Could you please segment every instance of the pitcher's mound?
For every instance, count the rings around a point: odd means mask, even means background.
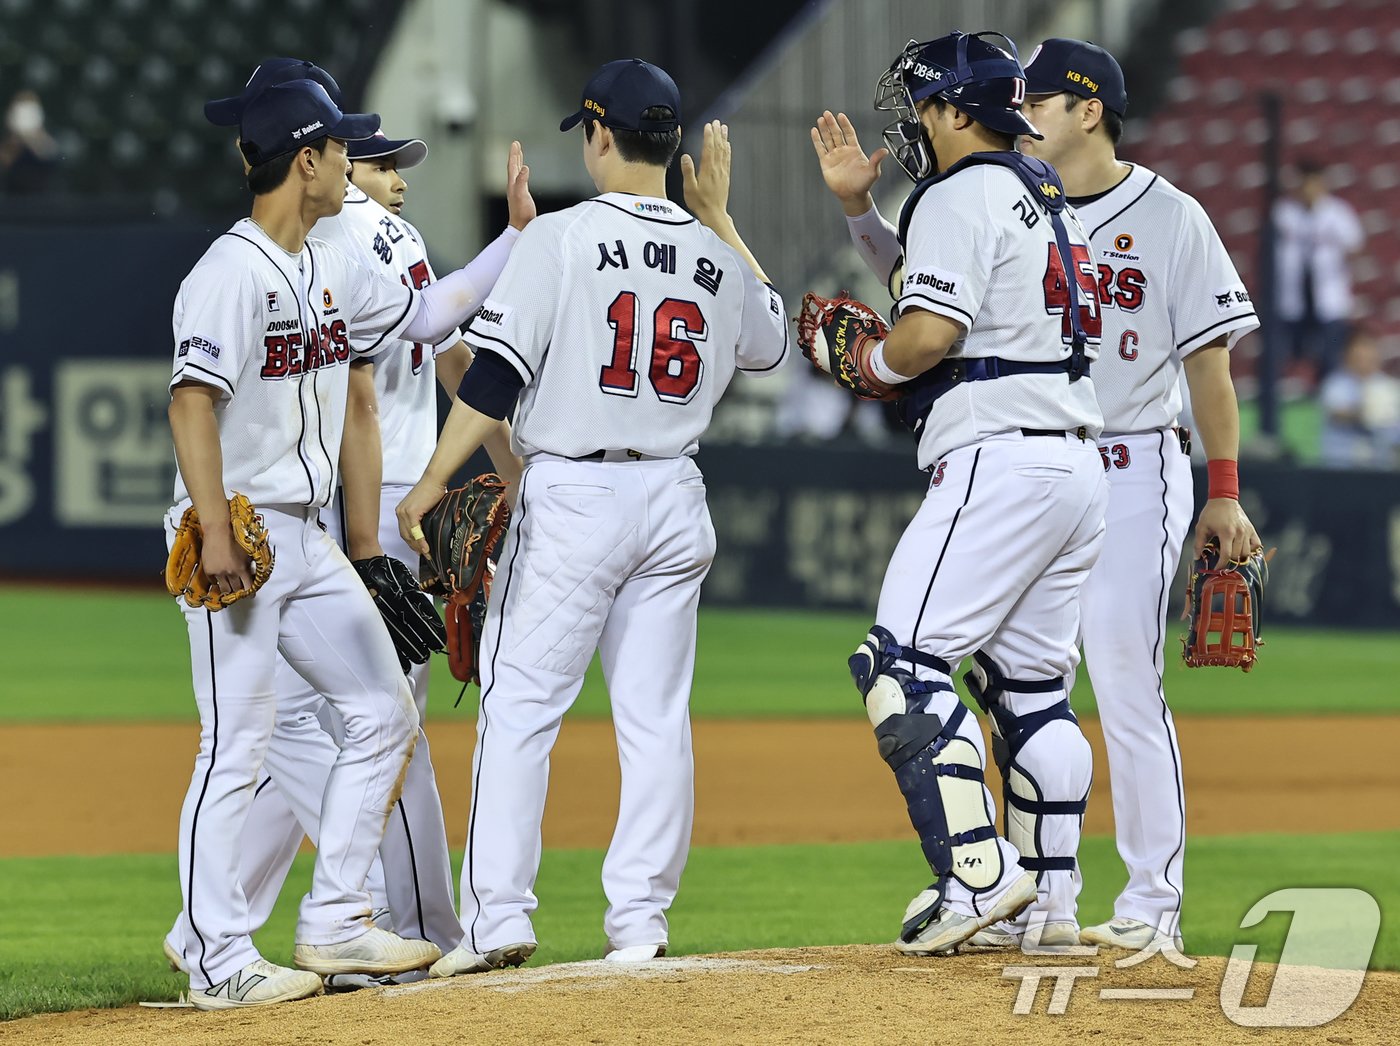
[[[1256,966],[1245,979],[1242,967],[1226,978],[1226,959],[1204,956],[1187,970],[1160,956],[1123,969],[1114,964],[1127,953],[1102,951],[1095,955],[1026,955],[1016,952],[976,952],[943,959],[909,958],[884,945],[766,951],[671,958],[627,967],[598,961],[549,965],[328,997],[261,1009],[218,1013],[134,1008],[40,1016],[0,1026],[0,1040],[40,1044],[106,1043],[110,1046],[343,1043],[359,1046],[436,1046],[450,1042],[591,1044],[598,1043],[897,1043],[983,1046],[996,1042],[1038,1043],[1255,1044],[1281,1036],[1353,1046],[1394,1042],[1392,1019],[1400,1004],[1400,973],[1369,973],[1354,1005],[1322,1028],[1291,1033],[1280,1028],[1329,1011],[1349,992],[1347,973]],[[1244,983],[1243,1008],[1234,1003]]]

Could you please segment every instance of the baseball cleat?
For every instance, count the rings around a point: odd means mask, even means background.
[[[374,975],[361,973],[333,974],[325,977],[325,989],[327,994],[340,994],[364,989],[392,987],[413,983],[426,979],[428,975],[425,970],[419,969],[398,974]]]
[[[1079,933],[1080,943],[1123,949],[1136,952],[1142,951],[1155,944],[1161,945],[1167,942],[1167,937],[1155,927],[1142,921],[1126,917],[1116,917],[1108,922],[1083,928]],[[1177,951],[1181,951],[1181,942],[1179,937],[1172,942]]]
[[[426,967],[441,957],[441,950],[430,942],[402,938],[395,934],[373,927],[363,934],[348,941],[325,945],[296,944],[292,960],[297,967],[325,976],[350,973],[395,974]]]
[[[536,942],[519,942],[488,951],[484,954],[475,953],[460,945],[433,964],[429,972],[431,977],[442,978],[463,974],[481,973],[504,968],[521,966],[533,955],[537,947]]]
[[[1035,878],[1023,873],[983,915],[965,915],[942,906],[906,940],[907,934],[896,941],[893,947],[904,954],[925,956],[954,954],[958,946],[978,932],[998,922],[1012,919],[1034,901],[1037,895]],[[908,906],[905,916],[906,924],[927,905],[931,890],[922,892]]]
[[[608,950],[603,957],[604,961],[620,963],[639,963],[665,957],[668,946],[664,943],[653,945],[640,945]]]
[[[189,972],[180,953],[167,938],[162,941],[162,950],[172,972],[188,975]]]
[[[1038,926],[1033,923],[1028,929],[1022,932],[1000,926],[989,927],[979,931],[965,942],[963,947],[970,949],[994,950],[1018,949],[1030,954],[1079,946],[1080,941],[1078,925],[1071,921],[1048,921]]]
[[[229,1009],[272,1004],[306,998],[320,994],[323,989],[321,978],[313,973],[282,967],[260,958],[247,965],[230,978],[202,990],[191,987],[188,1000],[194,1008],[201,1010]]]

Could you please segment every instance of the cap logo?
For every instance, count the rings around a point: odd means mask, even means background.
[[[584,110],[596,113],[600,117],[606,116],[606,108],[592,99],[585,99],[583,105]]]
[[[323,122],[318,120],[299,129],[296,129],[291,132],[292,136],[295,140],[299,140],[305,135],[313,131],[318,130],[323,128]]]
[[[1042,182],[1039,187],[1039,191],[1042,195],[1051,200],[1058,198],[1061,194],[1060,189],[1054,185],[1048,182]]]
[[[1083,74],[1073,70],[1066,71],[1066,79],[1071,82],[1079,84],[1091,92],[1097,94],[1100,88],[1100,84],[1089,77]]]

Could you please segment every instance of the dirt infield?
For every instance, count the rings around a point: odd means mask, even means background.
[[[1058,1042],[1209,1044],[1213,1046],[1279,1041],[1324,1042],[1353,1046],[1394,1042],[1393,1015],[1400,1002],[1400,974],[1369,973],[1356,1005],[1325,1027],[1305,1030],[1240,1027],[1226,1018],[1222,1005],[1226,960],[1208,956],[1186,971],[1160,957],[1127,969],[1116,968],[1113,953],[1081,958],[975,954],[936,960],[905,958],[887,947],[865,946],[754,952],[712,958],[692,957],[621,970],[599,961],[533,968],[318,999],[260,1010],[219,1013],[134,1008],[38,1016],[0,1026],[0,1043],[22,1042],[29,1046],[155,1046],[196,1042],[203,1046],[247,1046],[251,1043],[344,1043],[359,1046],[395,1046],[404,1042],[583,1043],[929,1043],[976,1046],[1012,1041],[1029,1046]],[[1005,976],[1005,966],[1079,967],[1076,979],[1043,980],[1030,1000],[1022,975]],[[1261,1004],[1274,985],[1274,968],[1261,965],[1249,974],[1245,1005]],[[1105,992],[1169,991],[1176,997],[1147,1001],[1105,997]],[[1062,1012],[1054,1015],[1055,994],[1071,984]]]
[[[1392,756],[1400,747],[1400,717],[1349,716],[1294,718],[1203,717],[1178,720],[1184,757],[1190,831],[1195,835],[1264,832],[1333,832],[1400,829],[1400,765]],[[878,756],[863,720],[707,720],[696,721],[697,813],[694,840],[698,846],[906,839],[910,830],[897,787]],[[38,782],[72,780],[75,766],[90,786],[48,790],[45,803],[12,805],[0,843],[0,856],[169,852],[174,846],[179,810],[197,747],[197,726],[183,725],[10,725],[0,730],[0,795],[30,795]],[[544,832],[546,847],[606,847],[616,813],[618,768],[610,722],[579,718],[566,722],[552,760],[552,785]],[[428,728],[453,846],[464,842],[474,724],[440,718]],[[1112,832],[1107,765],[1096,720],[1084,723],[1095,749],[1095,785],[1086,826],[1089,835]],[[1307,757],[1314,752],[1347,752],[1345,762]]]

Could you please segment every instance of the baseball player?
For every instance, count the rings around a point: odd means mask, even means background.
[[[1239,505],[1236,472],[1238,413],[1228,367],[1228,349],[1258,324],[1250,299],[1207,217],[1196,202],[1147,169],[1118,162],[1114,153],[1127,103],[1121,68],[1105,50],[1080,41],[1049,40],[1038,48],[1029,67],[1026,112],[1043,137],[1021,139],[1021,151],[1053,164],[1092,240],[1105,342],[1112,348],[1095,364],[1094,384],[1106,425],[1099,450],[1110,485],[1106,546],[1081,590],[1082,635],[1108,747],[1119,849],[1131,876],[1111,922],[1080,931],[1083,942],[1142,950],[1160,938],[1175,941],[1179,934],[1185,803],[1174,726],[1162,692],[1167,595],[1190,519],[1192,492],[1186,435],[1174,426],[1181,405],[1178,378],[1184,368],[1194,398],[1199,387],[1209,414],[1200,433],[1210,459],[1211,496],[1197,526],[1196,551],[1213,535],[1232,558],[1243,558],[1259,541]],[[869,194],[886,150],[864,157],[848,119],[826,113],[814,133],[837,145],[822,157],[828,184],[842,200],[855,247],[878,276],[888,273],[900,252],[896,234],[878,218]],[[984,946],[1013,946],[1021,934],[1012,926],[981,930],[972,942]],[[1074,927],[1046,924],[1042,943],[1069,944]]]
[[[1045,137],[1022,142],[1023,152],[1054,164],[1089,235],[1097,268],[1106,351],[1095,370],[1095,385],[1106,426],[1099,445],[1110,487],[1105,546],[1081,593],[1085,659],[1097,700],[1109,760],[1118,850],[1130,874],[1109,922],[1082,929],[1083,942],[1141,950],[1161,938],[1177,943],[1183,894],[1184,798],[1179,747],[1162,685],[1168,594],[1193,512],[1193,487],[1186,432],[1176,430],[1184,371],[1194,410],[1196,433],[1206,452],[1210,491],[1195,528],[1194,554],[1214,537],[1228,558],[1244,561],[1261,543],[1238,501],[1239,416],[1228,357],[1235,343],[1259,325],[1251,299],[1207,215],[1197,201],[1145,167],[1120,162],[1115,153],[1128,103],[1123,74],[1115,58],[1101,47],[1079,40],[1049,39],[1036,49],[1027,68],[1027,114]]]
[[[319,974],[400,972],[424,967],[440,955],[435,944],[402,939],[369,923],[370,899],[362,888],[414,746],[419,718],[394,648],[366,589],[344,555],[318,525],[318,512],[335,490],[349,385],[371,383],[372,371],[348,366],[353,357],[374,355],[401,338],[435,344],[468,315],[477,302],[470,274],[460,270],[421,290],[369,273],[336,249],[307,235],[315,221],[342,208],[348,168],[344,142],[369,137],[379,125],[377,116],[346,115],[313,80],[294,80],[264,89],[242,112],[239,135],[254,201],[251,215],[218,238],[182,284],[174,309],[175,356],[170,415],[178,468],[168,534],[192,502],[204,528],[201,565],[222,592],[247,587],[251,567],[232,539],[226,498],[231,489],[248,495],[266,522],[277,562],[258,594],[215,613],[182,605],[190,635],[194,688],[202,726],[200,751],[181,815],[180,868],[184,904],[178,953],[190,977],[192,1003],[201,1010],[256,1005],[303,997],[321,990]],[[279,654],[336,709],[346,732],[320,801],[317,863],[311,891],[301,905],[293,970],[266,963],[252,944],[247,900],[239,881],[240,840],[275,720],[274,654]]]
[[[665,198],[665,174],[680,142],[680,98],[666,72],[637,58],[604,64],[585,86],[580,109],[559,125],[566,131],[582,123],[584,164],[602,195],[536,220],[524,231],[495,289],[472,320],[466,338],[477,350],[423,477],[397,508],[403,539],[424,548],[419,520],[444,494],[444,482],[514,405],[513,442],[526,462],[517,508],[491,592],[481,651],[482,691],[467,847],[461,881],[463,943],[431,968],[438,977],[523,963],[537,948],[531,920],[551,747],[595,650],[600,653],[617,731],[622,783],[617,827],[603,866],[609,960],[645,961],[664,953],[668,939],[667,915],[687,856],[693,813],[693,764],[687,708],[695,654],[697,601],[716,546],[702,477],[691,456],[735,370],[771,373],[787,355],[787,324],[781,303],[726,214],[730,160],[726,129],[707,125],[701,169],[682,158],[687,200],[696,218]]]
[[[1088,365],[1096,357],[1100,320],[1086,235],[1064,200],[1054,169],[1014,152],[1015,137],[1038,133],[1020,111],[1026,81],[1011,42],[994,33],[953,34],[925,43],[910,42],[879,82],[876,106],[898,116],[884,134],[902,168],[917,181],[892,238],[867,193],[887,149],[865,158],[846,119],[826,115],[811,134],[825,177],[857,224],[881,230],[872,240],[898,300],[898,321],[861,363],[861,378],[879,391],[901,387],[900,412],[919,434],[918,462],[932,473],[927,497],[896,547],[881,590],[875,626],[850,663],[884,756],[894,771],[937,882],[910,903],[896,948],[909,954],[945,954],[985,927],[1014,916],[1038,898],[1048,917],[1040,944],[1071,941],[1080,879],[1075,856],[1092,772],[1090,750],[1069,707],[1066,680],[1077,664],[1078,592],[1102,544],[1107,487],[1093,440],[1102,426]],[[951,672],[969,654],[975,667],[964,679],[993,724],[994,748],[1012,785],[1006,840],[996,834],[981,734],[952,688]]]
[[[269,915],[304,835],[317,838],[320,798],[338,750],[339,724],[316,692],[280,658],[277,671],[278,719],[244,834],[239,862],[252,926],[261,926]],[[338,493],[322,516],[323,525],[356,562],[382,554],[380,539],[404,562],[414,558],[400,545],[391,510],[429,456],[437,428],[434,375],[453,391],[470,359],[469,352],[454,329],[440,346],[409,345],[376,358],[372,404],[378,404],[386,484],[401,475],[402,490],[376,493],[372,506],[387,505],[386,523],[376,517],[347,538],[342,501]],[[405,937],[429,940],[447,952],[460,940],[440,801],[425,734],[420,730],[401,795],[380,850],[387,873],[376,858],[366,884],[380,927],[395,928],[390,911],[399,913],[397,929]],[[380,193],[375,201],[352,184],[341,213],[322,218],[312,231],[373,270],[382,270],[417,288],[434,278],[417,231],[399,217],[405,186],[394,169],[421,163],[428,150],[418,139],[391,143],[378,131],[372,138],[347,144],[347,150],[365,157],[352,163],[350,174]],[[240,95],[205,104],[206,116],[217,125],[236,123],[245,105],[268,86],[304,76],[318,81],[336,101],[340,90],[326,70],[300,59],[271,59],[261,63]],[[535,213],[518,142],[508,160],[508,195],[512,225],[469,266],[479,285],[489,291],[519,230]],[[512,482],[519,475],[520,461],[511,453],[505,424],[485,442],[498,471]],[[411,665],[407,672],[421,720],[426,705],[428,665]],[[334,974],[325,979],[329,991],[369,984],[366,975]],[[173,967],[185,968],[178,946],[183,931],[178,920],[164,944]]]

